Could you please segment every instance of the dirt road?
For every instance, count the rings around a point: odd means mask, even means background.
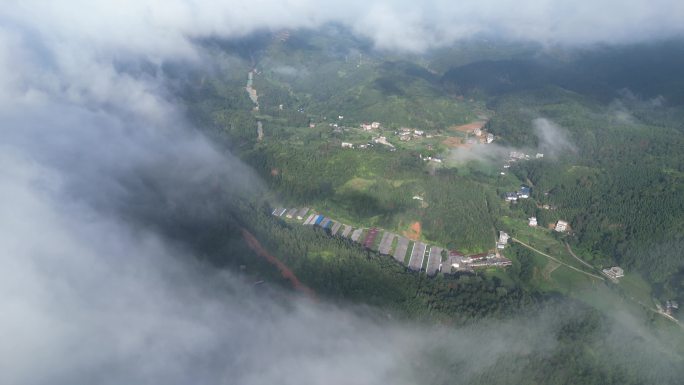
[[[268,252],[252,234],[247,230],[242,227],[241,231],[243,238],[249,247],[258,255],[266,259],[270,263],[277,267],[283,277],[290,281],[293,287],[298,290],[303,292],[312,298],[315,298],[315,292],[311,289],[303,284],[287,266]]]
[[[578,272],[601,280],[605,280],[603,277],[593,274],[587,272],[582,270],[563,262],[558,259],[547,254],[515,238],[511,238],[511,240],[520,244],[527,248],[536,252],[566,267]]]

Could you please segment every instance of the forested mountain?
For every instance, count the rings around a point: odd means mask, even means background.
[[[678,71],[684,62],[681,42],[577,50],[474,41],[420,55],[403,55],[379,51],[335,25],[319,31],[287,31],[228,42],[205,41],[213,62],[210,72],[204,68],[167,75],[175,79],[174,93],[185,103],[189,117],[218,143],[236,153],[265,180],[269,192],[251,201],[232,202],[226,206],[228,228],[202,236],[198,242],[208,259],[223,266],[242,267],[255,279],[289,284],[246,249],[242,258],[228,258],[216,252],[229,236],[246,228],[315,292],[335,301],[370,304],[398,317],[461,324],[514,317],[552,307],[571,298],[580,315],[557,330],[558,347],[548,356],[514,356],[497,364],[502,368],[524,367],[528,374],[514,374],[520,378],[543,378],[546,383],[639,383],[639,376],[622,364],[609,371],[601,345],[611,334],[603,308],[608,301],[631,301],[645,311],[653,328],[662,326],[652,306],[671,300],[684,303],[684,154],[684,101]],[[357,227],[380,227],[408,234],[419,223],[419,239],[470,254],[493,250],[497,231],[503,229],[574,266],[586,268],[572,259],[573,250],[594,273],[617,264],[629,272],[624,285],[599,283],[610,290],[592,294],[585,287],[598,283],[569,270],[554,273],[558,266],[517,243],[502,251],[514,262],[506,271],[488,271],[430,279],[344,239],[271,217],[273,206],[309,207]],[[475,146],[458,129],[471,122],[482,122],[482,129],[496,137],[494,144]],[[568,221],[572,231],[562,234],[542,229],[532,234],[525,224],[532,215],[544,229],[560,219]],[[522,185],[531,186],[531,198],[511,204],[504,201],[503,194]],[[554,381],[547,380],[558,362],[572,362]],[[245,89],[249,71],[258,99],[258,108]],[[425,131],[406,143],[397,140],[407,129]],[[526,152],[534,158],[510,163],[509,152]],[[509,380],[485,375],[474,382],[505,383]],[[376,131],[362,131],[359,124],[381,122]],[[672,368],[662,368],[663,382],[673,382]],[[373,142],[380,136],[388,137],[392,147]],[[546,137],[540,123],[556,127]],[[450,146],[455,138],[468,145]],[[434,383],[442,381],[438,370]]]

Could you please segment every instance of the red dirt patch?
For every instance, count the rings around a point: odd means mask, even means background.
[[[292,285],[295,289],[303,292],[311,298],[315,298],[315,292],[311,289],[303,284],[289,268],[285,264],[269,253],[251,233],[242,227],[241,231],[243,238],[249,247],[258,255],[266,259],[270,263],[277,267],[283,277],[290,281]]]
[[[410,226],[409,230],[403,232],[403,235],[412,240],[416,241],[420,239],[421,231],[422,227],[420,222],[415,222]]]
[[[449,128],[450,130],[455,131],[467,133],[467,132],[471,132],[474,130],[478,128],[482,129],[488,121],[477,121],[468,124],[457,126],[453,126]]]

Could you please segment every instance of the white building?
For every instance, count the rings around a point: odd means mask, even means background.
[[[562,220],[558,220],[558,222],[557,222],[554,230],[558,232],[564,232],[566,231],[568,226],[568,222]]]
[[[370,126],[371,126],[372,129],[376,129],[380,128],[380,122],[372,122]]]
[[[351,143],[346,142],[342,142],[341,145],[342,148],[353,148],[353,144]]]
[[[500,231],[499,234],[499,242],[504,243],[504,244],[508,242],[509,238],[509,236],[506,232],[502,231]]]
[[[602,270],[603,274],[614,280],[616,280],[624,276],[624,272],[623,269],[617,266],[614,266],[609,269],[604,269]]]
[[[490,133],[488,133],[486,137],[486,143],[488,143],[488,144],[493,142],[494,140],[494,135]]]
[[[499,238],[497,244],[497,249],[504,249],[505,245],[507,244],[509,239],[509,235],[505,232],[504,231],[500,231],[499,234]]]
[[[505,200],[510,202],[519,200],[518,199],[518,195],[514,192],[506,192],[505,195]]]
[[[538,159],[543,158],[544,156],[544,154],[542,153],[537,153],[535,157]]]
[[[538,225],[536,217],[530,217],[529,219],[528,217],[529,222],[529,226],[532,227],[536,227]]]
[[[361,126],[362,129],[366,131],[370,131],[372,128],[372,124],[362,123]]]
[[[423,130],[419,130],[415,129],[414,132],[415,135],[421,136],[425,133],[424,132]]]

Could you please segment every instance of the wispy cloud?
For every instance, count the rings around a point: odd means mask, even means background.
[[[533,121],[534,131],[539,140],[538,151],[539,152],[552,157],[555,158],[563,154],[576,153],[577,149],[570,139],[566,130],[555,123],[545,118],[538,118]]]
[[[568,131],[547,118],[537,118],[532,121],[531,127],[528,129],[533,132],[537,139],[537,147],[518,147],[499,144],[495,142],[488,144],[477,143],[469,146],[456,148],[449,151],[449,159],[458,162],[478,161],[501,162],[510,158],[511,152],[520,152],[534,157],[538,152],[549,158],[556,159],[561,156],[566,155],[576,154],[578,150],[570,138]]]
[[[342,22],[382,47],[420,50],[482,32],[522,38],[578,43],[636,40],[682,33],[681,4],[660,0],[634,3],[634,7],[611,1],[582,6],[560,1],[489,1],[458,4],[443,2],[333,1],[325,6],[313,1],[192,2],[179,0],[46,2],[27,0],[7,2],[0,10],[0,254],[0,382],[10,384],[232,383],[247,384],[355,384],[420,382],[425,369],[405,362],[419,362],[426,349],[441,345],[460,366],[463,381],[488,368],[487,360],[509,354],[545,353],[555,345],[542,331],[556,329],[552,316],[543,314],[533,321],[515,321],[454,331],[385,321],[322,304],[259,294],[235,277],[192,262],[192,252],[156,230],[153,223],[158,214],[176,210],[214,219],[218,212],[214,199],[258,192],[263,187],[247,166],[217,148],[185,123],[182,110],[168,95],[161,66],[168,61],[197,63],[202,56],[193,39],[205,37],[239,37],[261,29],[309,27],[332,21]]]

